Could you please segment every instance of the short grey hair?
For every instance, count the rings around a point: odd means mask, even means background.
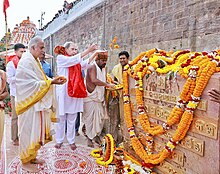
[[[41,37],[40,36],[37,36],[33,37],[30,41],[28,45],[28,46],[29,51],[32,47],[37,45],[38,43],[43,41]]]

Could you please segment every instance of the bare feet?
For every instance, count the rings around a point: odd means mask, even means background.
[[[11,143],[15,146],[19,146],[19,140],[17,139]]]
[[[55,148],[60,149],[63,143],[57,143],[55,146]]]
[[[89,139],[88,137],[87,142],[88,147],[94,148],[94,145],[91,139]]]
[[[38,169],[37,165],[36,165],[29,163],[24,163],[26,164],[22,164],[22,169],[23,169],[31,173],[36,173],[40,172],[40,169]]]
[[[41,159],[37,159],[37,158],[33,160],[31,160],[32,165],[33,164],[38,164],[42,165],[46,162],[45,161]]]
[[[74,150],[78,147],[74,144],[76,143],[72,143],[71,145],[70,143],[70,147],[73,151]]]

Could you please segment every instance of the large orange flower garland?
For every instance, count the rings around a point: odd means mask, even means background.
[[[143,95],[142,89],[138,88],[136,88],[136,98],[139,114],[139,116],[140,122],[144,130],[152,135],[156,135],[157,134],[162,133],[165,131],[162,129],[166,128],[167,130],[168,126],[170,126],[174,124],[179,122],[180,116],[182,115],[183,111],[183,109],[182,109],[185,103],[187,103],[190,98],[193,91],[195,87],[195,78],[193,77],[194,78],[189,78],[185,84],[180,96],[180,100],[179,100],[169,116],[166,124],[164,124],[164,127],[158,126],[152,127],[150,124],[144,108]],[[193,68],[190,70],[193,71],[197,69]]]
[[[193,78],[189,78],[185,84],[181,93],[180,98],[176,105],[173,109],[170,115],[167,120],[167,123],[163,125],[165,129],[167,129],[172,125],[179,122],[180,116],[181,116],[183,112],[183,108],[184,108],[186,103],[188,102],[195,87],[195,79],[192,75]],[[146,131],[153,135],[160,133],[163,133],[163,130],[161,126],[152,127],[148,122],[148,118],[144,112],[144,108],[142,99],[143,97],[143,92],[139,92],[143,90],[141,86],[141,89],[140,86],[136,84],[135,86],[139,88],[139,89],[140,90],[136,89],[136,99],[138,106],[138,110],[140,110],[139,115],[140,121],[143,128]],[[202,64],[200,66],[204,64],[204,62],[207,63],[207,59],[209,62],[209,57],[202,57],[203,59],[202,61],[195,61],[195,63],[193,63],[197,66],[199,65],[198,63]],[[184,51],[182,51],[175,55],[179,55],[181,56],[179,60],[178,58],[176,58],[178,66],[179,66],[180,59],[184,60],[185,59],[182,59]],[[197,56],[201,55],[200,53],[196,53],[189,56],[193,59],[197,60]],[[189,68],[192,70],[188,70],[187,68],[187,72],[196,70],[194,65],[194,69],[190,67],[192,67],[190,64]],[[188,53],[188,51],[185,51],[185,53]],[[199,59],[200,60],[200,56]]]
[[[208,64],[203,63],[208,61],[206,56],[203,62],[198,64],[198,66],[191,67],[189,74],[189,78],[184,86],[183,90],[180,96],[180,98],[184,97],[184,99],[189,101],[182,102],[182,103],[178,101],[177,105],[181,106],[188,102],[186,109],[183,113],[181,110],[176,109],[178,114],[177,118],[179,118],[174,121],[169,121],[169,116],[167,122],[168,126],[179,122],[178,120],[181,118],[180,122],[176,131],[173,137],[167,144],[164,150],[157,154],[150,154],[152,155],[147,154],[143,146],[138,139],[135,134],[132,119],[132,115],[131,111],[129,95],[128,78],[128,73],[126,69],[123,74],[124,86],[124,102],[125,100],[124,107],[127,127],[130,134],[131,142],[134,150],[145,163],[157,164],[164,160],[172,151],[178,143],[178,141],[182,140],[185,136],[188,130],[192,120],[193,116],[193,112],[196,108],[199,101],[202,93],[211,76],[217,69],[217,64],[219,64],[219,60],[212,57],[207,57],[210,58]],[[143,96],[142,91],[137,88],[136,91],[136,96],[138,107],[140,122],[142,122],[142,126],[145,127],[150,128],[149,121],[144,111],[142,98]],[[155,134],[161,133],[164,131],[160,126],[156,126],[153,131],[157,131]],[[195,81],[198,69],[199,78]],[[170,118],[172,120],[174,119],[171,117]],[[191,96],[189,95],[194,94]],[[171,114],[172,116],[172,111]],[[149,134],[148,130],[147,131]]]
[[[125,69],[127,69],[130,76],[134,78],[137,76],[137,73],[140,69],[145,68],[145,72],[147,68],[148,69],[149,68],[145,66],[148,64],[145,64],[147,61],[151,56],[153,54],[159,50],[156,49],[153,49],[149,50],[150,51],[140,53],[135,59],[130,62],[125,67]],[[134,71],[130,68],[134,65],[136,65],[135,69]],[[146,62],[143,64],[141,64],[141,62]]]
[[[187,104],[186,110],[183,115],[176,131],[172,139],[173,139],[174,142],[177,142],[183,139],[185,136],[193,119],[193,112],[196,108],[200,100],[200,97],[208,82],[214,72],[215,72],[217,64],[216,63],[211,61],[212,62],[209,62],[207,66],[203,68],[202,66],[201,74],[197,80],[195,89],[193,93],[191,101],[189,101],[188,106]]]

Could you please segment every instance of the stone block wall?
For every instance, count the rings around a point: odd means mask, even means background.
[[[220,32],[220,0],[154,0],[102,0],[104,1],[86,13],[70,23],[46,39],[47,52],[51,54],[54,47],[59,44],[63,44],[67,41],[73,41],[79,44],[80,51],[81,50],[85,49],[89,44],[97,42],[100,46],[100,48],[105,48],[109,50],[109,44],[115,35],[118,37],[119,50],[110,50],[110,61],[108,66],[110,70],[118,62],[117,55],[120,50],[128,50],[131,54],[131,58],[133,58],[141,52],[155,47],[166,50],[189,49],[193,51],[209,51],[218,48],[220,44],[220,40],[218,36]]]

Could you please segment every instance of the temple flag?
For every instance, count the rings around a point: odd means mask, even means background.
[[[10,0],[4,0],[3,3],[3,12],[5,16],[6,19],[7,14],[6,16],[6,11],[9,6],[10,6],[9,1]]]

